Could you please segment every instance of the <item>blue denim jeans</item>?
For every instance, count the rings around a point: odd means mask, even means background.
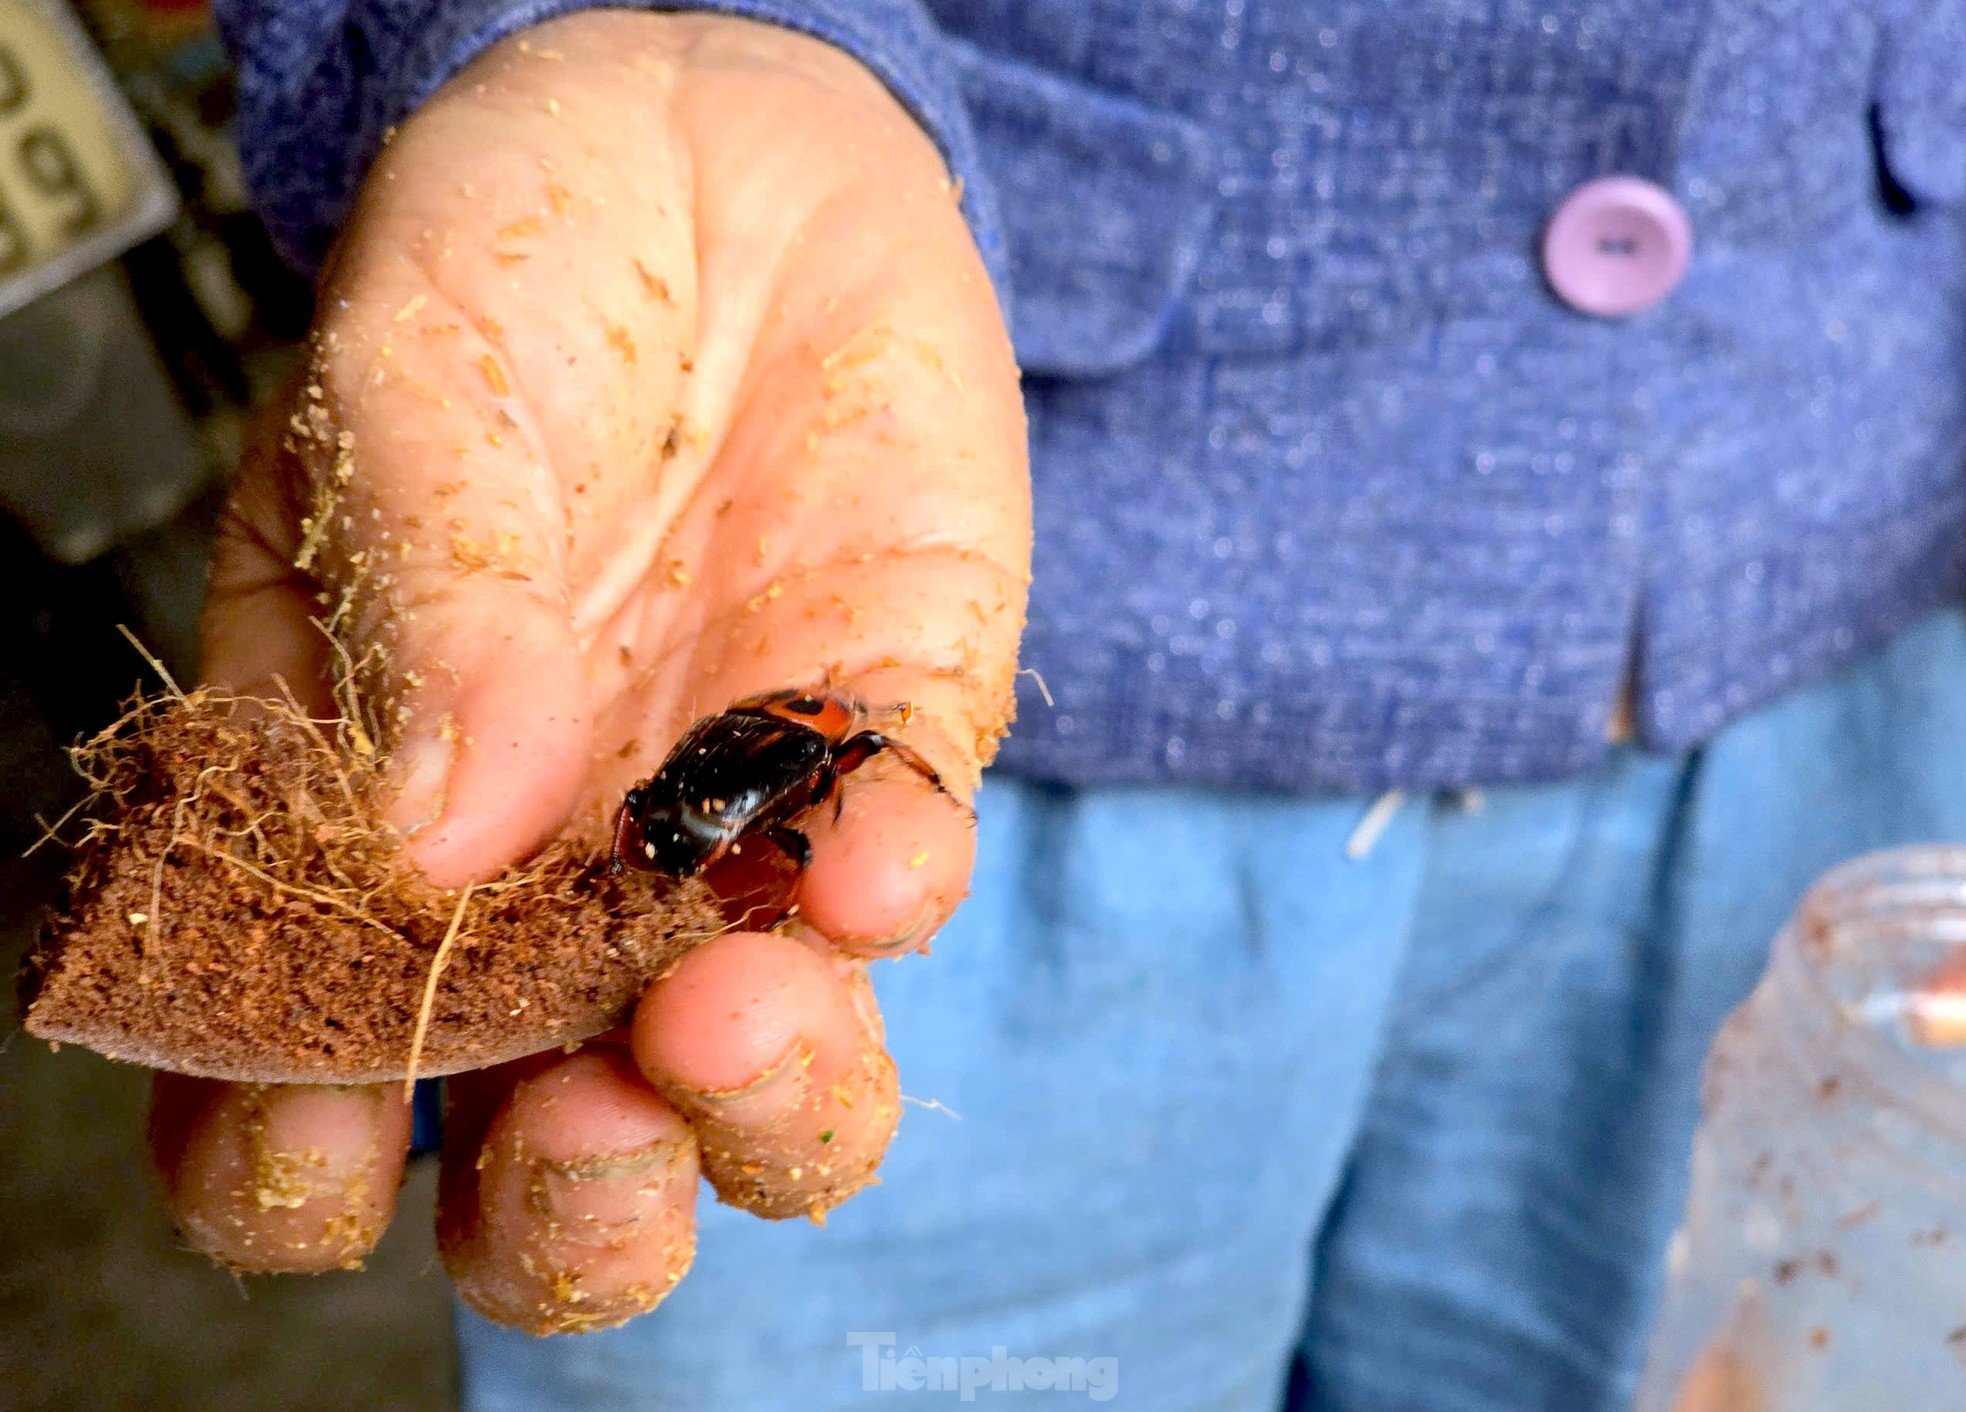
[[[1557,785],[1407,801],[1363,858],[1346,851],[1368,802],[1155,790],[1075,792],[995,779],[983,791],[975,894],[926,959],[883,968],[880,984],[905,1091],[915,1099],[878,1185],[816,1228],[706,1209],[697,1268],[661,1310],[620,1331],[535,1342],[462,1315],[467,1407],[473,1412],[637,1408],[750,1412],[1006,1403],[1309,1412],[1608,1412],[1629,1398],[1682,1194],[1702,1057],[1719,1022],[1758,976],[1770,939],[1812,877],[1845,857],[1897,842],[1966,838],[1966,624],[1951,613],[1916,628],[1879,657],[1738,724],[1700,751],[1671,759],[1627,748],[1602,773]]]

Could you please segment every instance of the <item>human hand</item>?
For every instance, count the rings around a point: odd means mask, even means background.
[[[865,965],[922,947],[962,897],[974,853],[967,799],[1006,722],[1030,561],[1028,479],[1017,377],[994,297],[931,143],[876,80],[845,55],[790,32],[730,19],[597,11],[554,21],[497,45],[407,122],[371,173],[324,283],[311,361],[285,425],[246,461],[218,551],[206,621],[206,679],[252,695],[285,684],[325,708],[332,669],[315,617],[344,602],[340,633],[379,662],[375,685],[395,710],[392,816],[414,865],[446,887],[485,878],[570,827],[600,838],[619,799],[694,719],[759,690],[820,683],[912,710],[895,733],[939,770],[951,795],[879,756],[847,781],[842,815],[819,814],[790,929],[725,934],[693,952],[644,996],[630,1035],[452,1080],[439,1225],[445,1259],[464,1297],[495,1320],[539,1331],[607,1325],[654,1305],[688,1267],[699,1169],[724,1199],[767,1216],[820,1215],[867,1180],[892,1135],[899,1102]],[[390,1218],[409,1131],[400,1089],[269,1088],[158,1076],[151,1132],[177,1217],[195,1245],[241,1269],[316,1270],[358,1261]]]

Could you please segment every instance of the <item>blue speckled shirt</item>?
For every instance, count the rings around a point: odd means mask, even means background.
[[[1737,714],[1833,669],[1961,591],[1966,549],[1966,0],[671,0],[801,28],[852,51],[888,83],[944,147],[1011,315],[1031,412],[1039,542],[1027,652],[1056,705],[1027,690],[1004,766],[1073,784],[1166,780],[1347,792],[1561,777],[1597,762],[1622,681],[1635,682],[1639,733],[1658,748],[1686,747]],[[218,7],[242,62],[245,160],[269,222],[297,259],[317,260],[385,129],[497,36],[591,0],[233,0]],[[1542,279],[1536,241],[1552,209],[1583,181],[1628,172],[1665,186],[1692,216],[1697,250],[1685,279],[1660,308],[1614,323],[1571,311]]]

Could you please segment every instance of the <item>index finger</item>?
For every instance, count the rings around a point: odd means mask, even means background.
[[[897,956],[923,949],[964,898],[975,857],[975,821],[968,807],[892,758],[878,756],[844,782],[837,815],[829,804],[808,827],[813,858],[798,882],[795,895],[802,920],[848,954],[865,957]]]

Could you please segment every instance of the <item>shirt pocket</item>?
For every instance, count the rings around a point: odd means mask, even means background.
[[[1888,178],[1914,203],[1945,208],[1966,207],[1966,0],[1899,0],[1891,6],[1882,33],[1875,112],[1881,160]]]
[[[951,38],[949,45],[1005,235],[1010,275],[1007,303],[1014,346],[1025,371],[1048,376],[1096,376],[1119,372],[1148,358],[1165,338],[1204,248],[1213,218],[1213,150],[1206,129],[1183,117]]]

